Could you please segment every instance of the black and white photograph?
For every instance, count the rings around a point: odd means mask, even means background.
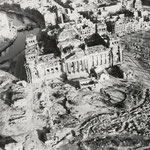
[[[150,150],[150,0],[0,0],[0,150]]]

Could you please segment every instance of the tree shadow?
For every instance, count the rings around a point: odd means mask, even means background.
[[[11,143],[17,143],[12,137],[8,136],[0,135],[0,148],[3,148],[4,150],[5,145]]]

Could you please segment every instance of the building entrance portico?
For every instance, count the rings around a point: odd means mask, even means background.
[[[88,71],[89,70],[88,65],[88,60],[86,59],[79,59],[75,60],[71,61],[72,60],[65,62],[64,66],[65,64],[64,68],[65,66],[65,70],[68,76],[68,78],[73,78],[89,76]]]

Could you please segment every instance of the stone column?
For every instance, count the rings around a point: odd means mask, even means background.
[[[107,64],[107,54],[105,53],[104,57],[105,55],[105,64]]]
[[[70,65],[71,73],[73,73],[73,62],[71,62]]]
[[[86,63],[84,58],[83,62],[84,72],[86,69]]]
[[[100,64],[103,65],[103,55],[101,53],[100,58]]]
[[[68,74],[69,72],[69,67],[67,62],[66,65],[66,69],[65,69]]]
[[[84,72],[86,69],[86,61],[85,59],[83,63],[84,65]]]
[[[79,60],[79,67],[80,65],[79,72],[83,71],[82,70],[82,62],[83,61]]]
[[[84,71],[84,60],[81,60],[81,71]]]
[[[105,66],[105,54],[102,55],[103,63]]]
[[[109,51],[107,54],[107,63],[109,66]]]
[[[73,68],[73,73],[75,73],[75,68],[76,70],[75,66],[75,62],[72,62]]]
[[[94,56],[92,56],[92,66],[96,65],[95,64],[94,60]]]
[[[77,63],[77,72],[80,72],[80,64],[78,60]]]
[[[98,66],[100,66],[100,55],[98,55]]]
[[[63,16],[63,14],[61,14],[61,22],[64,23]]]
[[[109,52],[109,62],[110,66],[113,66],[114,62],[114,57],[112,49],[113,51],[112,47],[111,50]]]
[[[77,71],[77,62],[78,61],[74,62],[74,64],[75,74]]]
[[[86,59],[88,60],[87,61],[88,70],[89,72],[92,66],[92,61],[91,57]]]
[[[69,73],[71,73],[73,71],[71,70],[72,68],[71,69],[72,63],[69,62],[68,65],[69,63],[68,67],[69,65]]]
[[[97,56],[96,59],[96,64],[98,67],[99,63],[99,56]]]
[[[92,57],[94,57],[94,66],[98,65],[97,64],[97,56],[96,55]]]
[[[120,57],[120,62],[124,61],[123,60],[122,55],[122,49],[120,47],[119,51]]]
[[[89,71],[89,67],[88,60],[86,60],[86,66],[88,71]]]
[[[79,60],[79,65],[80,67],[79,72],[83,71],[82,70],[82,62],[83,61]]]

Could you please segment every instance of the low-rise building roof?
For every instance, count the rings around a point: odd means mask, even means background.
[[[37,64],[44,63],[50,64],[57,63],[61,60],[60,59],[59,57],[54,57],[54,54],[49,54],[45,55],[39,56]]]

